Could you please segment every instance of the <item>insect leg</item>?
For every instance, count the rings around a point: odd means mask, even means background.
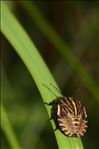
[[[48,120],[48,121],[53,120],[53,116],[51,114],[51,116]]]
[[[53,105],[55,101],[53,101],[49,103],[45,102],[43,103],[49,106],[52,106]]]
[[[57,126],[54,130],[54,132],[58,129]]]

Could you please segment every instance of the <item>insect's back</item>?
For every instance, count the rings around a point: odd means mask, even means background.
[[[83,135],[86,131],[87,126],[86,122],[87,124],[86,117],[87,117],[86,112],[84,107],[81,103],[80,101],[73,99],[75,98],[69,97],[61,97],[57,99],[54,103],[52,107],[51,113],[52,111],[52,116],[56,124],[56,125],[64,135],[74,137],[78,137],[83,136]]]

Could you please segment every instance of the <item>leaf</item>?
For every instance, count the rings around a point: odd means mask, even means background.
[[[15,17],[10,10],[7,5],[3,2],[2,3],[2,7],[1,26],[1,30],[4,35],[5,36],[16,51],[17,53],[23,61],[30,73],[37,86],[40,93],[44,102],[50,102],[55,98],[56,98],[54,94],[55,94],[60,97],[60,93],[51,86],[50,83],[57,87],[57,89],[59,89],[54,79],[46,65],[38,51],[35,45],[31,40],[23,28]],[[83,146],[81,141],[80,138],[70,138],[63,135],[60,131],[56,131],[55,134],[57,142],[59,149],[83,149]],[[50,111],[49,107],[46,107],[47,110],[50,117]],[[54,124],[55,123],[51,122],[53,127],[54,129]],[[43,86],[46,85],[50,90]]]
[[[15,134],[12,127],[10,122],[6,111],[2,103],[1,105],[1,127],[3,130],[10,144],[12,149],[21,149],[20,145],[19,144]]]

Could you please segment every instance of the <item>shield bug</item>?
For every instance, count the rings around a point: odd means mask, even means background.
[[[51,119],[53,119],[56,125],[56,129],[54,130],[58,129],[65,135],[69,137],[79,137],[84,135],[86,131],[87,127],[87,119],[86,121],[87,116],[85,108],[82,103],[78,100],[72,97],[66,97],[61,94],[62,95],[61,97],[57,97],[55,100],[50,103],[45,103],[48,105],[52,105],[51,112]],[[56,88],[58,92],[58,90],[55,86],[51,85],[55,88]]]

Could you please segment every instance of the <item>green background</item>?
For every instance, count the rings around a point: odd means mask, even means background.
[[[21,24],[28,35],[36,46],[39,52],[42,56],[45,62],[52,74],[62,92],[66,96],[73,96],[75,97],[84,103],[88,116],[88,130],[86,134],[81,138],[84,148],[80,144],[80,140],[70,139],[66,137],[67,145],[65,148],[59,147],[62,149],[76,149],[78,143],[79,149],[83,148],[88,149],[97,149],[98,147],[99,113],[99,90],[98,86],[99,82],[99,17],[99,3],[97,2],[38,2],[32,3],[32,1],[27,2],[25,1],[7,1],[7,4],[11,10],[14,15]],[[19,143],[22,149],[57,149],[61,142],[61,138],[58,144],[51,125],[48,121],[48,116],[46,111],[45,106],[42,100],[41,95],[50,99],[46,99],[46,101],[50,101],[54,98],[53,93],[40,85],[39,80],[36,76],[38,75],[44,83],[47,83],[48,87],[58,95],[59,93],[49,85],[51,82],[55,84],[52,79],[49,75],[45,67],[42,66],[39,60],[39,57],[35,57],[35,61],[32,61],[32,59],[27,59],[27,63],[23,62],[19,57],[23,58],[19,53],[20,57],[16,53],[13,49],[14,44],[14,40],[13,36],[7,38],[3,28],[3,22],[2,20],[1,33],[1,77],[1,97],[3,106],[2,111],[2,121],[3,121],[1,129],[1,149],[10,149],[10,137],[13,143],[12,144],[16,144],[16,148],[12,145],[12,148],[19,149]],[[18,43],[20,43],[22,50],[30,48],[30,45],[28,41],[25,42],[25,37],[23,33],[22,35],[17,25],[13,24],[11,18],[5,17],[5,21],[9,21],[12,26],[12,32],[15,28],[16,34],[16,39]],[[31,70],[33,62],[37,62],[37,65],[34,66],[36,70],[32,69],[31,74],[34,76],[31,77],[29,71]],[[1,16],[3,21],[4,18],[3,5],[1,8]],[[48,97],[41,93],[40,89],[47,94],[51,94],[52,97]],[[15,138],[12,136],[11,132],[13,129]],[[24,57],[27,57],[28,53],[23,53]],[[25,66],[25,64],[28,68],[28,62],[30,63],[28,70]],[[6,29],[8,27],[9,32],[9,26],[6,25]],[[10,123],[6,122],[7,118]],[[50,109],[48,109],[49,115],[50,113]],[[20,38],[17,37],[17,32]],[[33,82],[32,77],[35,78]],[[14,142],[16,139],[18,143]],[[41,72],[38,74],[35,72]],[[10,132],[10,126],[12,129]],[[17,53],[18,47],[16,48]],[[47,19],[44,21],[45,17]],[[43,13],[44,19],[42,16]]]

